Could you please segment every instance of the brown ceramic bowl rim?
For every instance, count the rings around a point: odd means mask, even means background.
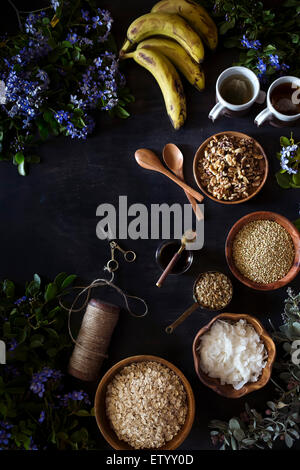
[[[274,212],[268,211],[256,211],[248,214],[237,220],[228,233],[225,245],[225,254],[228,265],[233,275],[241,282],[252,289],[266,291],[274,290],[283,287],[292,281],[296,277],[300,270],[300,234],[294,224],[285,217]],[[235,236],[244,225],[255,220],[269,220],[277,222],[285,228],[290,235],[293,241],[295,252],[294,264],[286,275],[281,279],[272,283],[262,284],[257,283],[243,276],[236,267],[233,259],[232,250],[233,243]],[[298,246],[296,246],[293,237],[298,240]]]
[[[98,404],[101,395],[106,394],[107,384],[111,381],[118,371],[131,364],[136,362],[151,361],[158,362],[175,372],[180,379],[186,391],[188,408],[187,413],[186,420],[182,427],[172,440],[167,442],[166,444],[158,449],[143,449],[152,451],[161,450],[174,450],[182,444],[189,434],[193,425],[195,414],[195,400],[192,388],[189,382],[185,376],[174,364],[163,358],[152,355],[138,355],[125,358],[113,365],[104,375],[98,385],[95,396],[94,404],[96,421],[99,429],[106,441],[116,450],[136,450],[123,441],[119,440],[112,428],[109,428],[110,433],[106,430],[110,423],[102,423],[99,415]]]
[[[243,133],[235,131],[225,131],[214,134],[206,139],[200,146],[195,153],[193,165],[193,170],[194,178],[197,184],[200,189],[204,194],[215,202],[227,205],[238,204],[243,203],[249,200],[258,194],[263,187],[267,179],[268,174],[269,170],[269,166],[268,159],[264,150],[257,140]],[[203,186],[198,175],[198,170],[197,165],[200,155],[205,147],[213,137],[218,137],[223,135],[231,135],[236,136],[242,138],[249,138],[253,140],[255,144],[260,150],[264,158],[264,168],[265,166],[264,175],[261,183],[248,197],[241,199],[232,201],[228,201],[220,200],[215,197],[206,190]]]
[[[227,398],[239,398],[263,387],[267,384],[270,379],[273,365],[275,360],[276,352],[276,348],[272,339],[268,333],[264,328],[258,319],[253,316],[246,314],[222,313],[213,318],[210,322],[200,329],[196,335],[193,342],[193,354],[195,371],[202,383],[221,395]],[[213,378],[210,377],[201,370],[199,356],[197,352],[197,348],[199,343],[199,338],[205,334],[218,319],[221,319],[233,321],[239,321],[240,319],[244,319],[254,327],[263,342],[268,353],[268,358],[267,363],[257,382],[249,382],[243,386],[240,390],[235,390],[230,384],[222,385],[219,379]]]

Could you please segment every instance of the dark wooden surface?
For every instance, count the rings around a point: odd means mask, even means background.
[[[179,367],[191,382],[196,398],[196,417],[193,430],[180,449],[212,449],[207,423],[214,418],[227,419],[241,411],[245,401],[258,408],[264,406],[266,397],[271,398],[274,392],[271,385],[242,399],[234,401],[223,398],[201,384],[194,371],[192,353],[192,341],[198,330],[213,317],[213,313],[198,310],[171,336],[165,335],[164,328],[191,305],[193,282],[201,270],[216,268],[228,273],[224,253],[224,245],[227,233],[236,220],[251,211],[268,210],[278,212],[292,220],[298,217],[299,192],[295,190],[283,190],[278,187],[274,175],[279,165],[275,154],[279,149],[279,138],[281,134],[289,135],[290,129],[280,130],[267,126],[257,129],[253,122],[255,115],[262,107],[254,108],[249,115],[238,119],[223,118],[212,124],[207,115],[215,100],[215,81],[221,71],[232,64],[232,55],[222,49],[215,54],[207,57],[204,64],[207,82],[206,90],[201,94],[184,82],[187,97],[188,115],[186,125],[178,132],[173,131],[167,118],[160,90],[151,75],[133,62],[125,63],[128,83],[137,100],[130,108],[132,116],[126,121],[100,118],[95,133],[87,142],[78,142],[65,138],[57,138],[46,143],[40,149],[42,164],[34,167],[27,178],[18,176],[14,167],[2,162],[0,168],[1,252],[0,275],[21,282],[31,278],[34,272],[51,279],[60,271],[77,273],[83,282],[88,282],[104,274],[102,270],[109,257],[108,244],[96,238],[96,207],[105,202],[117,205],[119,195],[128,195],[128,204],[143,203],[149,207],[151,203],[187,203],[183,191],[163,176],[141,169],[135,162],[134,151],[141,147],[151,148],[160,155],[163,147],[168,142],[174,142],[182,149],[185,158],[184,169],[187,182],[197,189],[192,173],[193,156],[201,142],[214,133],[229,130],[242,131],[252,136],[262,144],[269,158],[270,174],[262,193],[244,205],[226,206],[205,199],[205,247],[196,254],[192,270],[181,276],[168,278],[161,290],[154,286],[160,272],[155,262],[155,252],[160,240],[129,240],[121,244],[137,252],[137,261],[131,264],[121,262],[115,282],[128,292],[145,298],[149,305],[149,315],[144,319],[133,319],[124,310],[111,343],[108,359],[103,367],[103,373],[113,364],[129,355],[150,354],[162,356]],[[256,315],[267,327],[269,317],[275,325],[280,323],[286,288],[273,292],[254,292],[234,279],[234,297],[229,311]],[[116,0],[107,4],[115,19],[114,30],[120,42],[131,20],[151,9],[154,1]],[[100,299],[121,303],[121,299],[108,289],[95,293]],[[104,450],[110,448],[99,434],[98,446]],[[299,277],[290,286],[299,288]],[[7,7],[7,17],[14,14]],[[300,132],[294,129],[297,138]]]

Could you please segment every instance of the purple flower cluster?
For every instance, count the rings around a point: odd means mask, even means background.
[[[9,424],[8,422],[0,421],[0,450],[4,450],[8,448],[9,445],[9,441],[11,437],[11,430],[13,426],[14,425]]]
[[[241,38],[241,43],[243,47],[245,47],[249,49],[253,49],[258,50],[261,46],[261,42],[258,40],[248,40],[244,34],[242,40]]]
[[[61,396],[56,397],[59,398],[62,406],[65,407],[69,406],[70,402],[78,401],[79,402],[83,401],[84,404],[90,405],[91,403],[90,401],[87,393],[81,390],[79,391],[74,391]]]
[[[63,375],[60,370],[51,369],[47,367],[44,367],[40,372],[36,373],[33,374],[30,389],[33,393],[38,395],[41,399],[42,398],[46,390],[45,388],[45,384],[49,381],[53,382],[57,381],[61,379]]]
[[[43,423],[45,419],[45,412],[46,411],[42,410],[39,417],[38,421],[39,423]]]
[[[66,134],[72,138],[76,138],[85,140],[88,134],[94,130],[95,124],[94,120],[88,115],[85,112],[82,118],[85,124],[81,127],[76,127],[73,121],[74,117],[74,113],[63,111],[65,110],[59,110],[54,116],[57,121],[63,126],[65,127]],[[72,97],[74,103],[74,98],[76,101],[76,97]]]
[[[281,155],[281,159],[280,161],[282,169],[286,171],[289,174],[297,174],[299,169],[294,167],[295,163],[297,167],[300,162],[300,155],[299,158],[299,162],[297,160],[296,158],[299,147],[297,144],[293,144],[293,145],[285,147],[283,147],[280,153]]]
[[[24,296],[20,297],[22,298],[17,299],[14,303],[15,305],[19,305],[28,299],[26,298],[28,297]]]
[[[11,351],[11,352],[15,350],[18,345],[18,344],[15,338],[13,338],[10,343],[9,347],[9,351]]]
[[[90,17],[89,11],[81,10],[82,18],[87,24],[85,26],[85,32],[86,34],[92,30],[100,29],[98,36],[98,42],[104,42],[107,40],[111,30],[113,20],[109,11],[105,10],[102,10],[98,7],[96,11],[97,12],[97,16]]]
[[[34,444],[32,436],[30,436],[30,442],[28,450],[35,450],[33,451],[39,450],[36,444]]]
[[[33,120],[39,115],[41,106],[45,103],[45,91],[48,87],[49,81],[48,75],[45,71],[39,70],[35,76],[32,72],[28,72],[23,68],[17,72],[13,62],[11,63],[5,59],[7,70],[3,73],[1,78],[4,82],[6,86],[6,103],[2,107],[10,118],[15,118],[16,116],[23,120],[23,129],[28,128]]]
[[[109,110],[118,104],[117,91],[118,81],[120,78],[118,70],[118,61],[113,53],[106,52],[105,53],[94,59],[94,65],[90,65],[85,71],[82,77],[82,82],[76,96],[80,95],[78,99],[82,99],[82,109],[89,109],[100,108],[102,110]]]

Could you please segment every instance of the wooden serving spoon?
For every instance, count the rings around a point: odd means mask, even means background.
[[[204,198],[202,195],[190,187],[175,176],[169,171],[165,168],[157,156],[151,150],[147,149],[138,149],[135,153],[135,157],[138,164],[142,167],[146,169],[155,171],[159,172],[163,174],[169,178],[190,194],[197,200],[201,203]]]
[[[165,163],[170,170],[184,183],[183,162],[184,158],[182,153],[176,145],[172,143],[167,143],[163,150],[163,158]],[[189,192],[185,191],[185,193],[189,201],[198,220],[203,220],[203,214],[197,204],[195,198],[191,196]]]

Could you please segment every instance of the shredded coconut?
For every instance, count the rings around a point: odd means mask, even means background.
[[[231,323],[227,321],[217,320],[212,326],[208,332],[203,335],[198,351],[199,351],[201,369],[208,375],[213,378],[218,378],[222,384],[231,384],[237,390],[241,389],[247,382],[256,382],[260,376],[264,367],[266,366],[267,352],[264,345],[254,327],[241,318],[238,322]]]

